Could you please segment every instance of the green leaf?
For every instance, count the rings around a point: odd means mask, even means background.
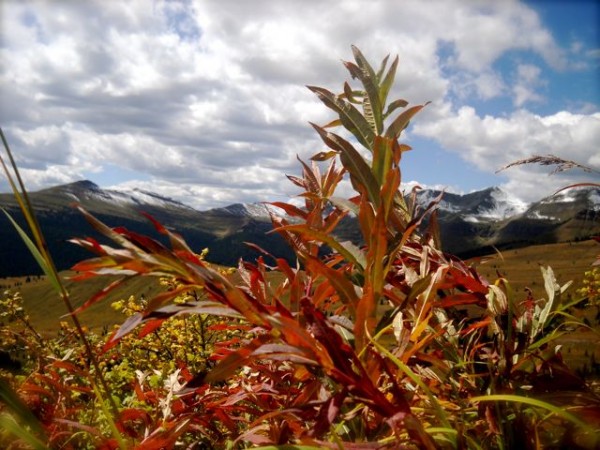
[[[409,105],[407,101],[402,99],[398,99],[389,104],[387,109],[385,113],[384,114],[384,119],[388,117],[392,112],[399,108],[403,108]]]
[[[377,78],[378,83],[382,80],[383,76],[384,73],[387,66],[387,64],[390,54],[386,55],[382,61],[379,69],[376,75],[376,80]]]
[[[402,131],[407,127],[409,123],[413,116],[426,106],[429,102],[425,103],[427,104],[422,105],[418,105],[408,109],[399,115],[392,123],[388,128],[385,134],[387,137],[397,139]]]
[[[55,272],[50,266],[46,260],[24,230],[21,228],[6,210],[2,209],[2,210],[19,234],[21,238],[34,257],[36,261],[50,281],[57,292],[62,292],[61,282],[59,281]]]
[[[356,258],[352,251],[339,242],[330,234],[309,228],[303,224],[299,224],[297,225],[285,225],[278,228],[278,231],[281,230],[300,234],[309,239],[324,243],[339,253],[349,262],[353,263],[356,267],[363,268],[360,259]]]
[[[364,251],[350,241],[345,241],[340,243],[341,247],[342,246],[351,253],[352,253],[356,260],[359,261],[360,267],[366,267],[366,263]]]
[[[320,162],[328,160],[334,158],[339,153],[335,151],[330,151],[328,152],[320,152],[314,155],[310,158],[313,161],[318,161]]]
[[[23,426],[18,424],[15,418],[32,430],[32,432],[40,436],[44,436],[44,427],[38,420],[25,403],[21,399],[15,391],[9,386],[7,382],[0,380],[0,401],[12,412],[12,416],[5,414],[0,416],[2,423],[2,428],[8,429],[10,427],[12,433],[26,440],[33,444],[38,439],[28,431],[23,428]],[[40,448],[35,445],[34,448]]]
[[[593,434],[598,431],[592,427],[575,415],[570,413],[564,409],[543,401],[528,397],[506,394],[498,394],[496,395],[478,396],[470,398],[470,402],[474,403],[486,401],[501,402],[507,402],[520,403],[545,409],[569,421],[585,430],[585,431]]]
[[[323,126],[323,128],[332,128],[343,125],[340,119],[335,119]]]
[[[366,189],[370,200],[374,205],[378,206],[380,202],[379,195],[379,186],[370,168],[367,164],[364,159],[350,143],[339,136],[333,133],[328,132],[322,128],[315,124],[311,124],[319,134],[324,142],[331,148],[340,153],[340,159],[345,168],[358,183]]]
[[[393,144],[393,140],[382,136],[376,136],[373,147],[373,167],[372,171],[376,179],[380,186],[383,186],[387,175],[392,166],[393,158],[393,153],[392,148]]]
[[[380,101],[382,106],[386,104],[388,95],[391,87],[394,81],[399,60],[397,56],[393,62],[391,66],[384,79],[380,83]],[[381,75],[378,75],[378,80],[381,80]],[[384,117],[386,117],[388,113],[384,114]],[[383,61],[387,60],[387,58]],[[389,112],[389,106],[388,109]]]
[[[358,215],[359,211],[358,205],[347,199],[340,197],[335,197],[335,196],[328,199],[335,207],[345,212],[349,212]]]
[[[381,107],[380,97],[376,74],[364,56],[356,46],[352,46],[352,50],[357,64],[360,69],[360,73],[359,78],[365,89],[366,97],[363,101],[365,115],[369,121],[369,114],[372,119],[372,124],[374,129],[377,134],[382,134],[383,128],[382,105]]]
[[[341,99],[329,91],[323,88],[312,86],[307,86],[309,90],[315,93],[320,100],[328,107],[339,114],[342,125],[355,136],[360,143],[368,149],[372,147],[375,134],[368,122],[358,109],[348,102]]]
[[[12,417],[7,414],[2,414],[0,417],[0,429],[5,430],[14,436],[20,439],[29,445],[31,449],[40,450],[47,450],[48,448],[45,444],[29,431],[26,427],[22,426],[12,419]]]

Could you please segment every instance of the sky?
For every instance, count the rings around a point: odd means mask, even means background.
[[[412,105],[431,102],[413,121],[400,140],[414,148],[403,157],[402,173],[405,190],[417,185],[463,193],[498,185],[514,197],[529,202],[551,194],[564,185],[586,181],[600,182],[598,173],[571,171],[551,176],[547,167],[521,166],[496,173],[511,162],[534,155],[555,155],[600,170],[600,2],[593,0],[500,1],[484,0],[203,0],[194,1],[132,0],[46,1],[6,0],[0,1],[0,121],[29,191],[89,178],[103,188],[144,189],[175,199],[202,210],[239,202],[292,201],[299,192],[284,175],[301,173],[297,157],[305,160],[326,148],[307,122],[325,124],[335,117],[305,86],[318,85],[339,94],[350,76],[340,61],[352,59],[351,45],[358,46],[375,67],[387,53],[400,59],[396,83],[389,99],[404,98]],[[0,192],[9,192],[8,182],[0,175]],[[349,182],[341,186],[339,195],[349,195]]]

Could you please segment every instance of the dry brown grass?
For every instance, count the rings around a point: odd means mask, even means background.
[[[562,285],[573,279],[573,286],[566,292],[574,295],[575,290],[581,283],[584,273],[595,260],[600,252],[600,245],[594,241],[589,240],[584,242],[563,243],[533,246],[518,249],[503,251],[493,255],[475,259],[470,261],[476,266],[478,271],[490,281],[495,280],[499,275],[508,279],[516,291],[525,293],[525,288],[530,288],[536,298],[545,297],[545,293],[540,266],[549,266],[553,269],[558,281]]]

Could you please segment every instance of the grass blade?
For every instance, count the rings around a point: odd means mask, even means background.
[[[47,261],[27,234],[17,223],[6,210],[2,209],[2,210],[14,227],[27,247],[30,251],[38,264],[50,281],[57,292],[61,292],[61,284],[55,271],[52,270]]]
[[[7,431],[14,436],[20,439],[26,443],[35,450],[47,450],[48,447],[28,430],[24,427],[17,423],[10,415],[6,414],[2,414],[0,417],[0,428]]]
[[[469,400],[473,403],[486,401],[499,402],[509,402],[526,404],[532,406],[548,410],[550,412],[561,417],[566,420],[580,427],[587,432],[594,434],[599,432],[590,426],[585,422],[575,415],[570,413],[564,409],[543,401],[528,397],[506,394],[497,394],[495,395],[479,396],[473,397]]]

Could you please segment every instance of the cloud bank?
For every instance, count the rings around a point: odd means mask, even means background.
[[[537,104],[549,106],[548,73],[567,73],[598,68],[597,50],[581,44],[567,48],[561,47],[533,9],[517,1],[500,2],[447,0],[430,1],[425,8],[422,1],[297,1],[293,0],[238,2],[204,1],[115,1],[59,2],[7,0],[1,4],[1,20],[0,119],[30,190],[89,177],[103,186],[136,186],[176,198],[200,209],[240,202],[288,199],[297,192],[282,174],[299,172],[296,155],[306,159],[323,148],[307,121],[324,123],[332,117],[304,85],[321,85],[337,92],[348,77],[339,59],[351,59],[350,44],[355,44],[375,63],[388,53],[399,55],[401,60],[394,95],[414,103],[433,102],[408,133],[412,143],[427,142],[440,147],[458,161],[490,174],[490,185],[500,183],[525,199],[539,197],[539,192],[578,179],[579,174],[547,178],[537,169],[513,169],[494,179],[494,171],[509,162],[535,154],[552,154],[599,167],[600,115],[596,101],[567,107],[558,104],[553,111],[541,114],[530,109]],[[0,190],[7,191],[7,183],[2,179]],[[418,181],[419,172],[406,175]]]

